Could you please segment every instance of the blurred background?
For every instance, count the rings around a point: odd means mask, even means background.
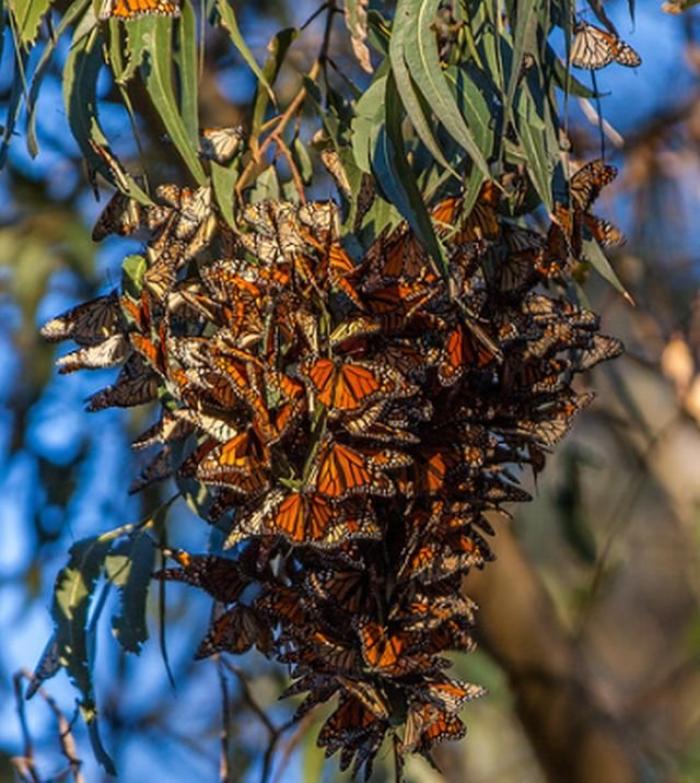
[[[478,653],[456,659],[456,674],[486,686],[490,695],[464,709],[468,738],[439,752],[442,774],[415,758],[407,767],[408,778],[417,782],[526,783],[573,779],[588,753],[608,760],[590,783],[637,780],[700,782],[700,203],[700,10],[678,16],[662,13],[659,2],[638,2],[634,24],[625,1],[605,4],[620,33],[644,58],[636,72],[614,65],[597,75],[600,102],[570,99],[567,108],[575,158],[598,157],[603,140],[606,156],[622,173],[602,197],[597,211],[624,228],[629,241],[611,260],[637,306],[596,278],[586,285],[592,307],[603,314],[605,330],[625,340],[627,355],[585,379],[598,396],[533,485],[534,502],[514,511],[514,520],[496,520],[495,563],[465,580],[465,588],[481,604]],[[72,541],[140,518],[173,493],[168,485],[131,497],[125,491],[145,461],[128,444],[150,421],[148,411],[85,413],[84,398],[113,380],[109,370],[58,377],[53,369],[54,349],[41,341],[37,329],[49,316],[118,285],[120,260],[139,245],[116,237],[94,246],[89,233],[99,209],[67,125],[59,86],[64,47],[42,89],[37,129],[41,152],[32,160],[21,137],[13,137],[0,179],[0,659],[0,782],[14,779],[10,759],[27,751],[12,676],[22,668],[33,669],[52,630],[48,608],[54,580]],[[217,780],[221,763],[221,721],[229,722],[225,754],[231,780],[258,781],[267,762],[274,781],[345,779],[315,746],[315,720],[287,728],[293,705],[276,700],[286,675],[254,653],[240,658],[238,671],[191,659],[210,619],[207,599],[178,584],[167,589],[167,650],[177,689],[171,688],[160,651],[157,590],[152,593],[151,639],[139,657],[125,656],[111,637],[109,594],[97,638],[97,695],[104,739],[124,780]],[[254,89],[253,78],[217,33],[207,43],[201,92],[203,126],[232,125],[244,120]],[[281,26],[300,26],[314,10],[313,4],[263,0],[241,6],[240,24],[259,61],[268,40]],[[43,781],[63,779],[69,766],[60,749],[55,710],[39,695],[23,709]],[[101,84],[101,118],[115,153],[138,172],[137,145],[112,83]],[[180,501],[170,510],[169,543],[196,551],[206,549],[208,531]],[[143,112],[139,128],[149,166],[173,180],[172,155],[155,118]],[[306,69],[319,46],[323,26],[312,23],[300,38],[280,89],[296,87],[294,68]],[[0,125],[15,82],[15,64],[8,38],[0,59]],[[62,673],[45,687],[67,721],[74,720],[75,693]],[[109,779],[93,760],[79,720],[72,728],[86,781]],[[338,35],[337,72],[353,72]],[[390,779],[389,758],[373,779]],[[627,777],[628,761],[642,776]],[[606,119],[602,141],[598,110]]]

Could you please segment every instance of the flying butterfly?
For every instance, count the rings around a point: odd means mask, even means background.
[[[612,33],[584,22],[579,22],[574,28],[574,37],[571,49],[570,60],[573,65],[582,69],[595,70],[605,67],[613,61],[627,67],[638,67],[641,63],[641,59],[637,52],[629,45]]]
[[[129,21],[147,15],[156,15],[176,17],[180,15],[180,3],[169,0],[104,0],[97,17],[104,21],[112,18],[124,21]]]

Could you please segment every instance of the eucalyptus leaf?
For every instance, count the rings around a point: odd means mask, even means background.
[[[271,100],[275,103],[275,97],[270,85],[248,47],[241,33],[234,10],[229,4],[227,0],[216,0],[216,8],[219,13],[221,20],[221,24],[228,33],[234,45],[257,78],[259,83],[266,89]]]
[[[631,296],[620,280],[610,263],[607,257],[595,240],[585,240],[583,244],[583,256],[591,265],[600,276],[608,282],[629,301],[632,301]]]
[[[39,25],[43,17],[50,7],[52,0],[13,0],[10,6],[15,19],[16,27],[21,44],[25,46],[34,42],[37,36]]]
[[[235,228],[234,203],[234,189],[239,173],[236,163],[228,166],[224,166],[212,161],[211,164],[211,175],[214,195],[218,205],[222,216],[230,227]]]
[[[406,62],[413,79],[437,117],[447,131],[466,151],[485,176],[490,176],[486,158],[491,155],[491,150],[481,150],[477,144],[459,109],[454,96],[450,90],[443,74],[433,24],[441,0],[398,0],[395,24],[411,26],[412,34],[406,41],[405,50]]]
[[[177,47],[175,61],[178,71],[178,82],[180,90],[180,104],[183,121],[193,145],[199,144],[198,93],[199,67],[197,45],[197,23],[191,0],[184,0],[181,9],[181,15],[178,22]]]
[[[295,28],[285,28],[275,35],[268,45],[269,55],[262,69],[264,81],[258,85],[254,102],[252,124],[251,137],[256,139],[261,125],[262,125],[267,107],[270,101],[270,90],[262,86],[266,84],[272,85],[275,81],[289,48],[299,34]]]
[[[126,651],[140,654],[142,644],[148,639],[148,631],[146,621],[146,603],[155,557],[154,541],[148,533],[141,532],[126,540],[117,550],[113,549],[106,559],[105,566],[109,578],[119,589],[121,602],[119,612],[112,617],[112,627],[114,635]]]
[[[146,58],[141,67],[142,76],[149,96],[169,136],[185,163],[190,173],[199,185],[206,184],[206,177],[198,156],[198,140],[192,138],[179,110],[172,79],[172,20],[165,18],[152,18],[141,21],[153,24],[153,48],[148,50]]]
[[[374,137],[371,163],[378,185],[389,202],[395,205],[401,214],[407,221],[434,261],[439,272],[446,273],[447,265],[444,250],[435,234],[431,219],[416,183],[414,174],[406,158],[401,130],[401,103],[393,74],[389,74],[386,83],[385,99],[386,123],[380,126]]]

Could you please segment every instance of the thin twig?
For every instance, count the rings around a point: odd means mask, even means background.
[[[85,783],[81,772],[82,762],[77,753],[77,747],[71,729],[71,724],[67,719],[52,696],[40,686],[36,692],[42,697],[56,718],[58,726],[61,751],[67,760],[74,783]],[[15,681],[25,678],[30,682],[34,680],[34,675],[27,669],[23,669],[15,675]]]
[[[266,152],[272,143],[278,144],[286,127],[301,109],[309,91],[303,85],[294,97],[285,111],[264,126],[271,125],[272,129],[270,133],[255,151],[251,159],[245,167],[236,184],[235,192],[239,199],[257,166],[261,163]],[[325,3],[326,17],[326,23],[321,47],[318,57],[311,67],[306,78],[314,82],[326,65],[332,30],[332,23],[336,8],[335,0]]]
[[[26,718],[25,703],[24,695],[22,685],[24,675],[21,671],[16,673],[13,678],[14,694],[17,712],[20,724],[23,742],[23,756],[13,758],[12,763],[16,766],[18,772],[24,779],[33,781],[33,783],[40,783],[40,779],[35,767],[32,738],[28,726]]]
[[[303,181],[300,173],[289,148],[285,141],[278,135],[277,130],[270,134],[274,137],[278,152],[286,159],[290,169],[293,181],[301,202],[305,204],[306,200]]]
[[[297,729],[290,737],[281,750],[281,756],[273,783],[283,783],[284,779],[284,774],[292,754],[303,739],[309,726],[314,721],[314,716],[312,712],[308,712],[300,721],[293,719],[279,729],[280,735],[296,724]]]
[[[229,783],[229,758],[230,736],[231,721],[230,698],[228,688],[228,684],[222,663],[221,656],[217,656],[217,671],[219,679],[222,701],[221,755],[219,776],[221,783]]]
[[[624,529],[631,519],[630,511],[646,481],[650,468],[649,461],[654,451],[680,421],[680,416],[676,413],[660,428],[656,431],[648,441],[644,450],[637,457],[637,466],[627,485],[618,497],[617,502],[612,506],[608,516],[608,521],[604,528],[608,531],[605,542],[595,565],[595,569],[587,593],[587,609],[583,612],[578,625],[578,636],[582,633],[590,616],[594,601],[602,584],[605,569],[611,553],[614,542]]]
[[[240,684],[242,695],[244,700],[264,725],[269,734],[274,735],[278,730],[270,720],[264,709],[256,702],[252,694],[247,680],[242,670],[230,662],[222,658],[222,662],[227,669],[236,676]]]

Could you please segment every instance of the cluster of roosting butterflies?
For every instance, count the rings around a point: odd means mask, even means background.
[[[199,586],[212,595],[221,609],[198,652],[199,658],[222,652],[241,653],[253,647],[289,665],[294,682],[286,694],[308,693],[297,715],[337,695],[337,706],[321,729],[319,741],[329,755],[340,750],[342,767],[369,768],[386,734],[390,734],[399,758],[407,751],[428,755],[437,741],[464,736],[460,707],[482,693],[479,687],[449,678],[447,652],[471,650],[475,605],[460,592],[461,576],[491,559],[487,513],[530,497],[518,484],[520,467],[541,471],[547,453],[568,430],[573,416],[592,399],[572,389],[572,376],[621,351],[619,341],[598,333],[599,318],[556,293],[579,262],[586,237],[610,246],[623,238],[613,226],[590,213],[591,204],[616,171],[598,159],[581,168],[570,180],[569,204],[559,204],[546,234],[502,217],[502,190],[495,181],[484,185],[474,208],[466,212],[458,195],[432,205],[433,222],[449,257],[448,272],[440,272],[405,222],[384,230],[354,259],[341,240],[339,209],[333,201],[263,201],[240,208],[234,230],[217,214],[208,188],[159,187],[156,206],[144,207],[118,193],[95,225],[94,238],[148,232],[141,277],[135,273],[125,289],[83,304],[44,325],[48,340],[73,339],[80,347],[58,361],[61,372],[124,364],[115,383],[90,398],[89,410],[159,401],[160,419],[133,444],[160,447],[137,486],[172,475],[209,489],[208,519],[228,531],[224,554],[169,553],[178,565],[157,575]]]

